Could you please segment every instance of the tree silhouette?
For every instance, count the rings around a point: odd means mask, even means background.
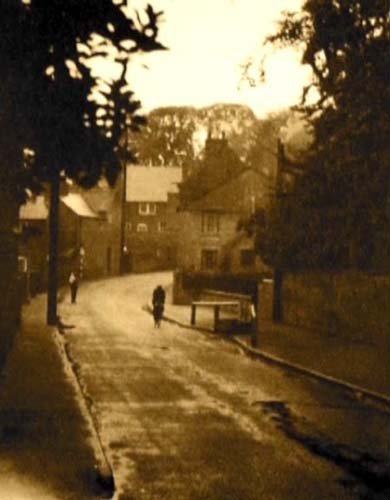
[[[91,187],[103,175],[113,184],[120,167],[117,152],[120,136],[126,126],[137,127],[141,120],[136,113],[139,107],[126,83],[126,65],[133,52],[155,50],[163,47],[156,40],[158,14],[148,5],[143,24],[140,15],[134,20],[126,16],[125,3],[108,0],[27,0],[3,1],[0,21],[0,40],[1,76],[0,97],[1,108],[0,121],[0,166],[2,177],[6,178],[20,200],[25,196],[25,188],[36,189],[44,182],[50,181],[61,172],[84,187]],[[116,80],[94,76],[93,63],[109,56],[118,66]]]
[[[93,187],[102,175],[113,185],[120,170],[119,147],[120,139],[126,127],[137,128],[143,119],[136,114],[140,104],[134,98],[126,82],[126,66],[132,54],[138,51],[149,51],[164,48],[156,41],[158,15],[149,4],[144,15],[137,13],[134,20],[126,15],[126,0],[3,0],[0,21],[0,78],[0,184],[8,190],[19,203],[26,198],[28,191],[38,191],[45,182],[51,186],[50,214],[49,221],[51,243],[49,265],[48,321],[52,325],[56,322],[58,214],[60,175],[73,179],[80,187]],[[94,62],[110,59],[117,65],[117,78],[96,76],[93,70]]]
[[[156,166],[181,166],[185,163],[190,163],[194,162],[193,136],[195,129],[195,123],[191,116],[191,112],[194,112],[193,108],[181,107],[163,107],[151,111],[147,117],[147,124],[143,130],[142,134],[135,133],[130,135],[129,140],[137,156],[137,162],[141,164],[150,164]]]
[[[270,43],[303,47],[302,63],[310,65],[313,73],[313,81],[304,93],[301,108],[314,126],[314,140],[309,157],[305,161],[307,175],[297,182],[295,192],[277,208],[279,229],[289,231],[294,224],[292,246],[285,256],[301,254],[300,263],[310,260],[312,266],[334,266],[371,267],[377,235],[389,226],[388,202],[390,194],[389,176],[390,172],[390,120],[388,104],[390,100],[390,83],[388,72],[390,65],[390,21],[388,0],[306,0],[300,12],[286,13],[276,34],[269,38]],[[314,87],[318,99],[314,104],[307,98]],[[281,240],[286,244],[285,234]]]

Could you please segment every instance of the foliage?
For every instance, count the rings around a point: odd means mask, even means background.
[[[271,218],[270,239],[266,245],[277,253],[285,265],[294,264],[322,267],[352,266],[357,267],[370,267],[376,236],[388,223],[390,136],[389,108],[390,90],[388,69],[390,65],[390,13],[388,0],[307,0],[299,13],[286,13],[277,33],[269,39],[272,43],[286,45],[294,44],[303,47],[303,63],[311,66],[313,73],[311,88],[316,90],[319,99],[313,105],[307,98],[311,89],[305,89],[301,108],[313,124],[315,137],[310,157],[305,160],[308,174],[297,181],[294,193],[280,201]]]
[[[255,244],[265,263],[280,269],[298,270],[309,269],[326,269],[339,270],[349,266],[347,239],[347,229],[344,223],[343,214],[334,213],[330,215],[324,210],[316,210],[307,203],[305,197],[300,194],[309,188],[305,187],[297,188],[295,192],[289,196],[277,199],[267,215],[267,221],[265,225],[257,225],[255,235]],[[317,182],[314,177],[310,182]],[[305,180],[309,180],[309,176]]]
[[[202,154],[207,133],[211,132],[213,136],[221,136],[224,132],[232,147],[240,158],[247,155],[252,139],[251,129],[257,121],[252,111],[247,106],[232,104],[215,104],[215,105],[202,108],[195,108],[187,106],[165,107],[154,109],[147,116],[147,126],[142,130],[142,134],[129,134],[129,142],[136,154],[138,164],[145,164],[171,166],[191,166]]]
[[[139,106],[126,82],[126,65],[131,55],[137,51],[148,51],[163,48],[156,40],[158,14],[148,5],[142,22],[139,14],[134,21],[126,15],[126,1],[98,0],[17,0],[11,1],[3,0],[0,22],[0,58],[2,62],[0,70],[0,174],[2,183],[7,181],[22,201],[26,188],[35,190],[61,172],[84,187],[92,187],[103,174],[113,184],[120,169],[118,156],[119,140],[126,126],[137,128],[143,121],[136,113]],[[115,79],[95,76],[92,70],[93,62],[112,58],[117,63],[120,76]]]
[[[284,126],[290,113],[288,112],[280,112],[269,115],[263,119],[257,120],[256,124],[252,127],[251,134],[251,145],[246,158],[247,165],[262,173],[270,190],[274,184],[276,174],[277,162],[277,143],[281,127]]]
[[[163,108],[158,108],[150,112],[147,117],[147,126],[143,129],[142,134],[134,133],[130,135],[130,144],[135,152],[138,164],[150,164],[156,166],[160,165],[167,166],[181,166],[185,163],[192,163],[194,159],[193,136],[196,126],[191,114],[192,108],[180,107],[167,107]]]
[[[189,174],[182,184],[180,190],[181,199],[184,204],[200,198],[212,190],[225,183],[239,174],[246,168],[251,168],[263,174],[264,183],[267,189],[272,190],[274,184],[276,172],[277,144],[277,135],[281,124],[285,122],[286,114],[276,114],[261,120],[253,120],[249,126],[242,125],[240,119],[239,124],[245,131],[241,140],[237,131],[233,131],[233,140],[229,140],[232,136],[223,132],[221,137],[209,135],[206,141],[204,149],[187,170]],[[240,156],[237,152],[241,150],[244,154]]]
[[[230,103],[219,103],[200,109],[198,114],[206,130],[214,137],[221,137],[225,135],[231,147],[241,160],[245,161],[253,140],[252,132],[258,121],[254,113],[248,106]]]

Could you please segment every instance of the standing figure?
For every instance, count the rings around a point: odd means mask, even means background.
[[[153,306],[153,315],[154,319],[155,327],[160,327],[161,320],[163,315],[165,302],[165,292],[161,285],[158,285],[153,292],[152,302]]]
[[[69,279],[69,283],[71,295],[71,303],[76,303],[76,299],[77,295],[78,287],[79,282],[77,274],[73,271],[70,274]]]

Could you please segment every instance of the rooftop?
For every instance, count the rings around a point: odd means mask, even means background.
[[[182,167],[164,167],[142,166],[127,166],[127,172],[126,195],[126,201],[131,202],[168,202],[168,193],[178,193],[178,185],[182,180]]]
[[[20,207],[19,214],[19,218],[22,220],[46,220],[48,216],[48,209],[46,205],[44,196],[41,195],[29,200],[25,204]]]
[[[80,217],[87,218],[98,218],[98,216],[89,206],[81,195],[76,193],[70,193],[65,196],[61,196],[61,201],[71,210]]]

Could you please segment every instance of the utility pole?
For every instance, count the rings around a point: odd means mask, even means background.
[[[60,179],[60,172],[55,172],[50,183],[50,198],[49,221],[49,255],[48,278],[47,307],[47,325],[57,325],[57,301],[58,279],[58,240],[59,230],[58,226],[59,216]]]
[[[126,228],[126,201],[127,179],[127,164],[126,157],[127,159],[128,141],[128,131],[127,127],[125,130],[124,145],[124,149],[122,171],[122,185],[121,208],[121,215],[120,248],[120,273],[121,275],[125,273],[125,246],[126,240],[125,236]]]
[[[283,317],[282,288],[283,284],[283,273],[280,266],[274,268],[274,281],[273,304],[273,321],[277,322],[281,322]],[[278,138],[277,147],[277,165],[276,188],[276,195],[279,199],[279,203],[281,202],[281,198],[283,195],[283,183],[282,178],[283,174],[283,170],[285,162],[285,157],[284,146],[280,138]]]

